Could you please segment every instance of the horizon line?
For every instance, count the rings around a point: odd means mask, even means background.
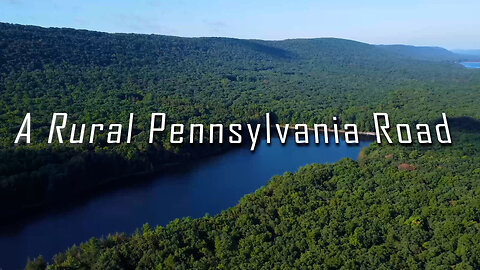
[[[76,28],[65,26],[49,26],[41,25],[25,24],[8,22],[0,21],[0,24],[6,24],[23,26],[44,28],[45,29],[66,29],[80,31],[85,31],[101,33],[110,34],[121,34],[144,35],[150,35],[171,37],[192,39],[197,38],[219,38],[230,39],[243,40],[270,41],[274,42],[277,41],[300,40],[328,39],[336,39],[352,41],[360,43],[372,45],[377,46],[381,45],[394,46],[401,46],[424,47],[433,47],[442,48],[451,52],[458,51],[463,51],[480,50],[480,48],[460,49],[449,49],[445,47],[438,45],[415,45],[403,43],[370,43],[349,38],[341,37],[328,36],[316,37],[299,37],[279,39],[246,38],[242,38],[231,36],[188,36],[174,35],[155,33],[127,32],[113,32],[101,30],[82,28]]]

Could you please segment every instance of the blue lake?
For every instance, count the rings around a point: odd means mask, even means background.
[[[74,244],[78,244],[92,237],[100,237],[116,232],[132,232],[147,222],[153,225],[165,225],[171,220],[187,216],[194,217],[202,217],[207,213],[214,215],[237,204],[240,198],[266,184],[273,175],[296,170],[303,165],[314,163],[331,163],[346,157],[356,159],[361,149],[373,141],[374,137],[366,137],[358,145],[346,144],[342,138],[339,144],[334,144],[333,135],[328,146],[322,142],[317,146],[312,135],[309,146],[300,146],[294,143],[294,138],[290,137],[285,145],[281,145],[278,138],[272,138],[272,142],[269,146],[264,139],[252,154],[247,145],[207,159],[189,164],[162,174],[150,181],[141,181],[134,185],[124,185],[69,204],[65,204],[27,219],[20,220],[6,226],[0,227],[0,269],[19,269],[24,266],[28,257],[33,258],[41,254],[49,261],[54,254],[64,250]]]
[[[460,62],[460,64],[467,68],[472,69],[480,69],[480,62]]]

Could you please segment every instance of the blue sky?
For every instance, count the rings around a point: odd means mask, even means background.
[[[424,0],[384,1],[371,0],[319,1],[298,0],[294,1],[250,0],[223,1],[217,0],[139,0],[135,1],[115,0],[42,0],[0,0],[0,22],[6,22],[44,26],[67,27],[112,32],[149,33],[192,37],[201,36],[220,36],[241,38],[272,39],[325,37],[346,38],[376,44],[436,45],[451,49],[480,49],[480,0]]]

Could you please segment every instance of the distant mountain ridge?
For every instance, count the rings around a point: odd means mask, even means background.
[[[397,45],[377,45],[377,47],[400,56],[419,60],[438,61],[457,61],[462,57],[446,49],[440,47],[426,46]]]
[[[469,61],[480,61],[480,50],[451,50],[455,53],[461,56],[464,60]]]
[[[379,48],[402,57],[419,60],[434,61],[438,61],[455,62],[473,60],[480,60],[480,50],[458,50],[452,51],[445,49],[441,47],[431,46],[417,46],[407,45],[396,44],[392,45],[375,45]]]
[[[185,38],[172,36],[133,34],[111,34],[93,31],[79,30],[64,28],[46,28],[4,23],[0,23],[0,32],[3,36],[0,42],[3,60],[5,64],[0,70],[6,71],[19,68],[23,65],[29,63],[27,69],[38,68],[47,64],[58,64],[64,62],[90,66],[95,65],[105,66],[126,61],[133,65],[147,65],[156,64],[160,61],[170,62],[176,58],[176,62],[194,58],[201,62],[214,59],[221,61],[234,60],[246,60],[266,63],[261,60],[274,61],[290,61],[310,59],[315,59],[323,62],[332,63],[336,60],[362,65],[368,62],[383,62],[387,59],[407,59],[430,61],[458,62],[466,57],[439,47],[418,47],[406,45],[373,45],[351,40],[334,38],[290,39],[277,41],[251,40],[217,37]]]
[[[471,55],[480,56],[480,49],[475,49],[477,50],[453,50],[451,51],[457,54],[464,55]]]

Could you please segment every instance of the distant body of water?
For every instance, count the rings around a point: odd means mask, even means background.
[[[165,225],[171,220],[188,216],[198,218],[208,213],[214,215],[237,204],[241,197],[254,191],[265,184],[273,175],[282,174],[287,171],[296,171],[299,167],[313,163],[331,163],[346,157],[356,159],[361,149],[373,141],[373,136],[355,145],[347,144],[342,138],[339,144],[331,143],[327,145],[322,142],[317,146],[312,135],[309,146],[298,146],[291,137],[284,146],[275,138],[269,146],[263,139],[252,154],[247,146],[236,148],[223,154],[192,163],[159,175],[153,181],[144,181],[137,184],[117,187],[92,197],[72,203],[68,202],[60,209],[54,209],[0,228],[0,269],[20,269],[25,265],[27,257],[33,258],[41,254],[50,262],[53,255],[64,250],[74,244],[78,244],[92,237],[100,237],[116,232],[132,233],[147,222],[153,225]],[[335,141],[331,136],[330,141]],[[136,182],[133,178],[130,182]]]
[[[480,62],[460,62],[460,64],[467,68],[472,69],[480,69]]]

